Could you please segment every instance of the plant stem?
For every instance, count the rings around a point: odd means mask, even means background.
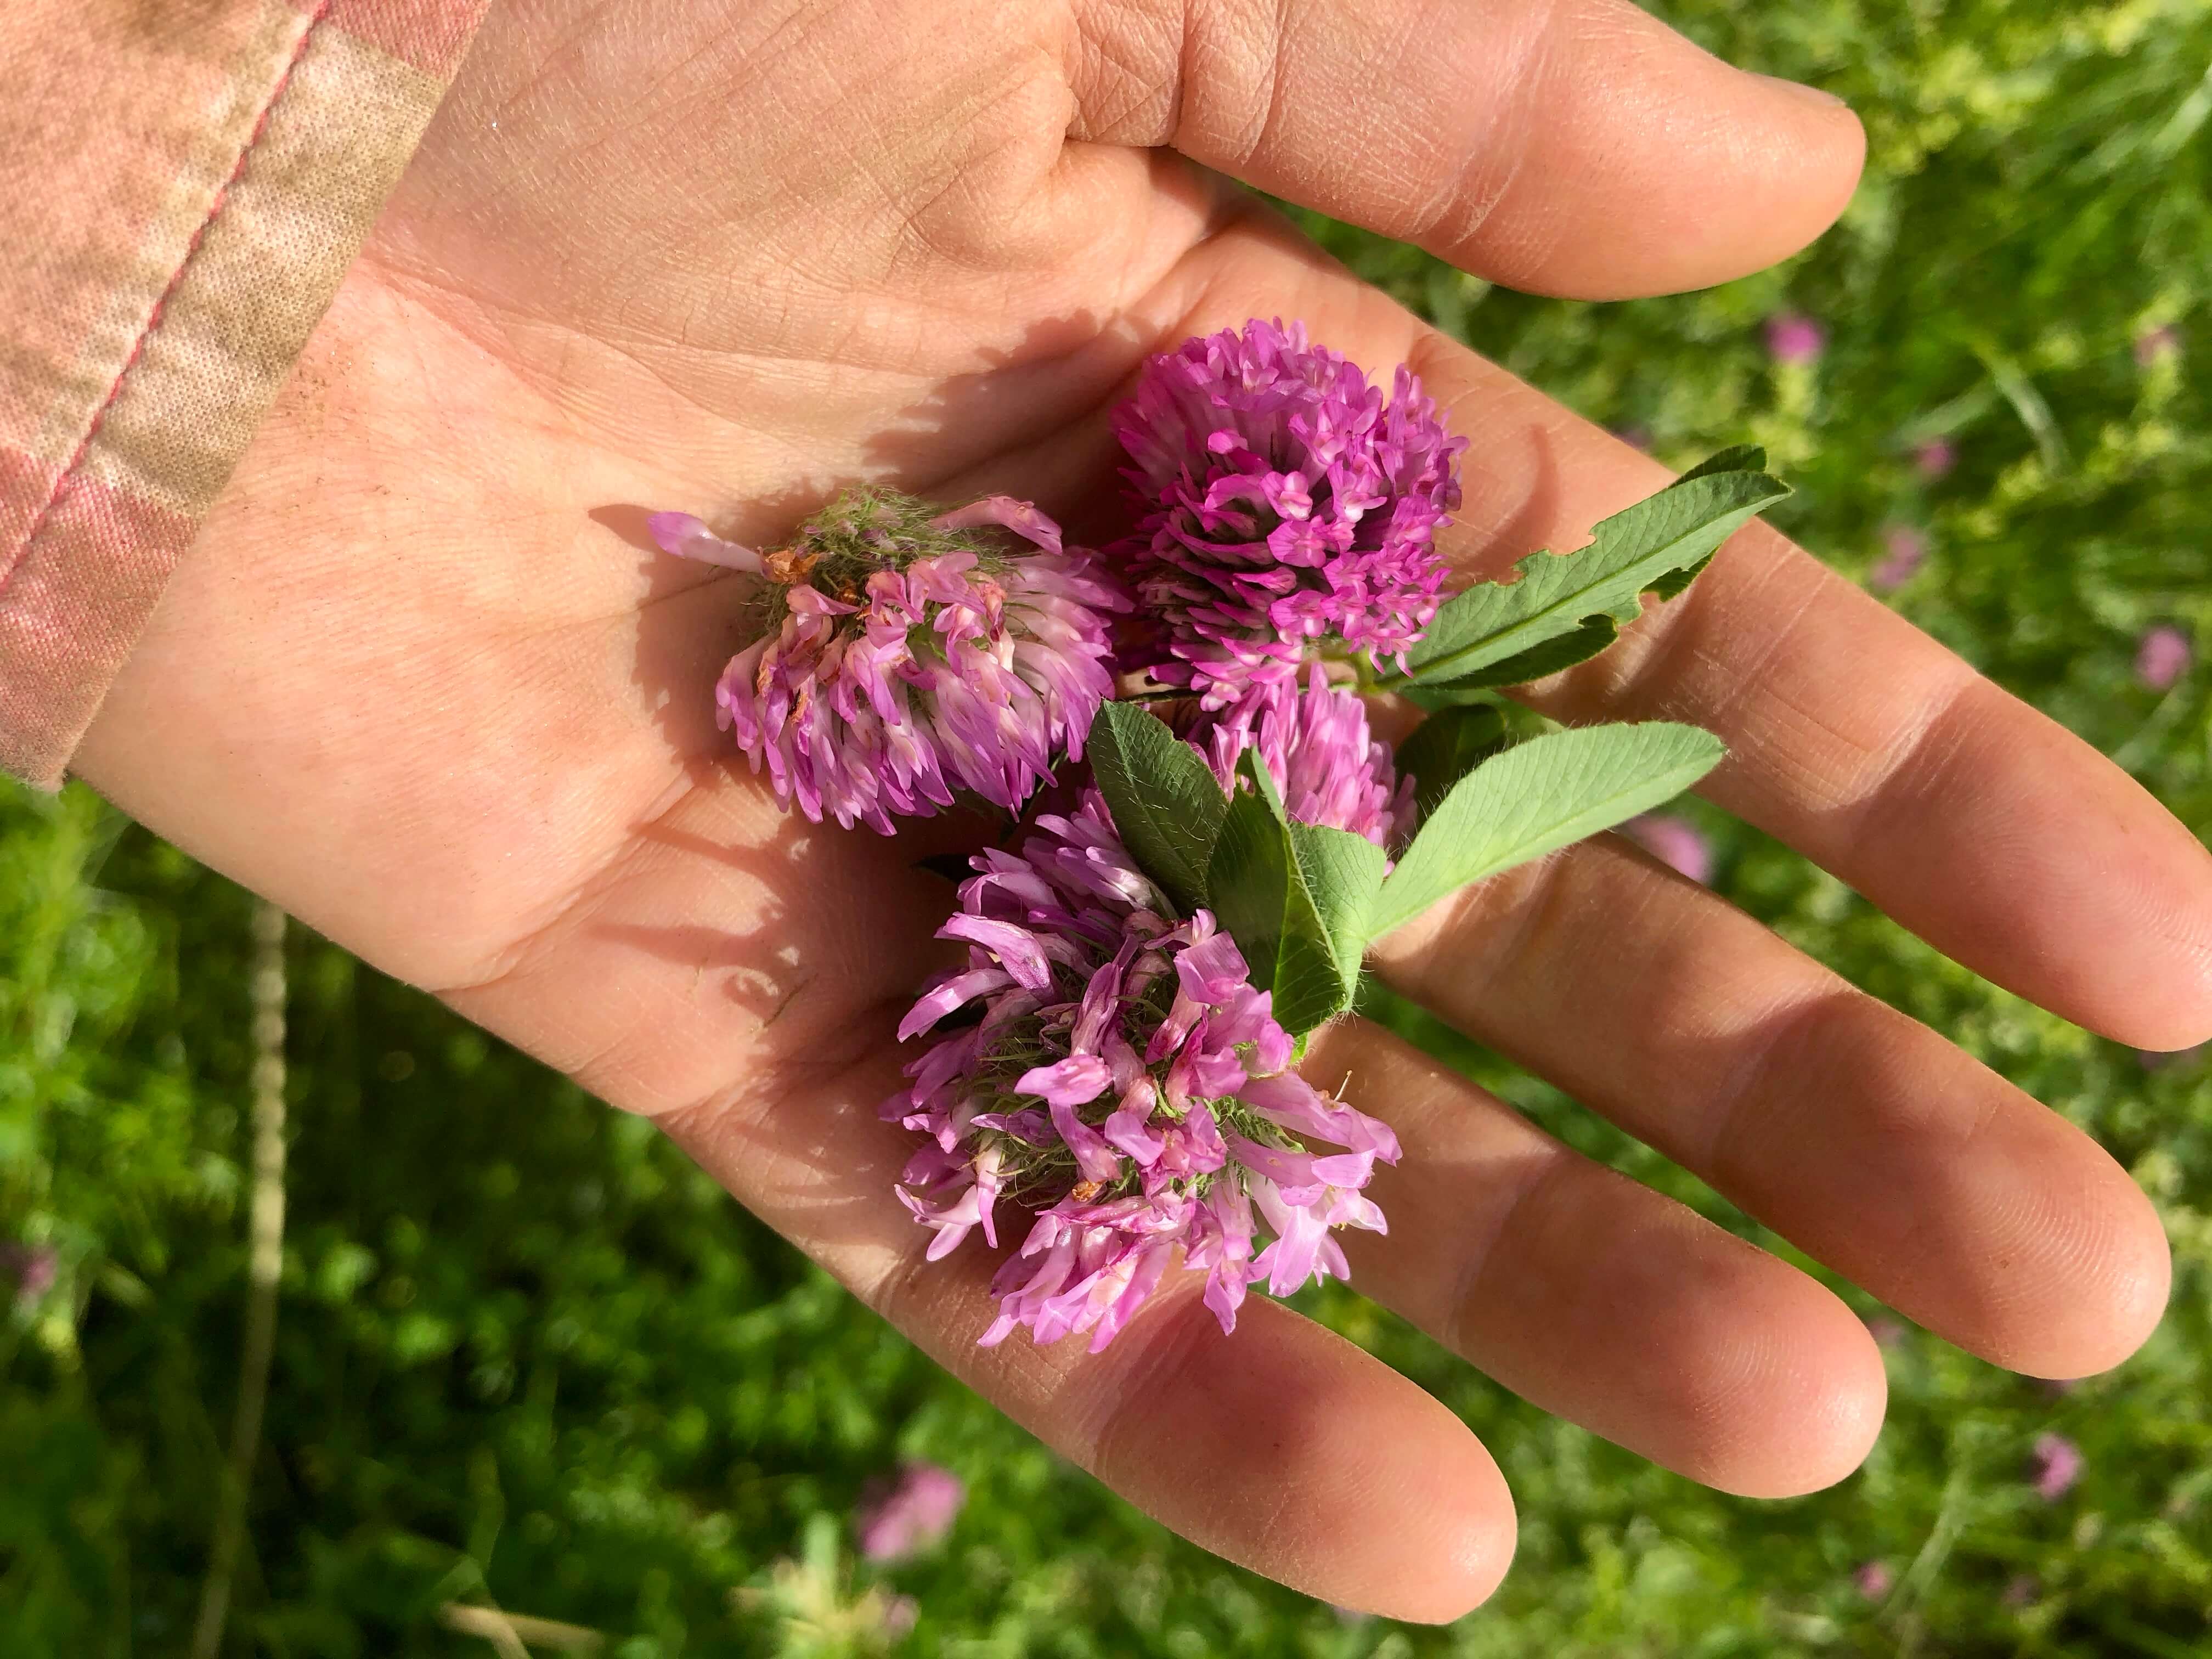
[[[597,1653],[604,1649],[605,1638],[601,1632],[584,1626],[467,1604],[448,1603],[439,1610],[439,1620],[448,1628],[488,1640],[504,1655],[520,1655],[528,1644],[573,1653]]]
[[[216,1659],[222,1644],[237,1563],[243,1547],[248,1490],[258,1449],[272,1354],[283,1240],[285,1199],[285,915],[276,905],[258,901],[252,924],[255,949],[251,979],[254,1062],[252,1073],[252,1179],[249,1221],[249,1286],[240,1380],[228,1463],[220,1492],[210,1563],[191,1647],[192,1659]]]

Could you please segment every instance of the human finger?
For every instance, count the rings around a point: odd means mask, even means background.
[[[1687,1167],[1798,1246],[1949,1340],[2010,1368],[2056,1377],[2085,1375],[2115,1364],[2145,1340],[2163,1310],[2171,1269],[2161,1224],[2142,1192],[2090,1138],[1918,1022],[1852,988],[1740,911],[1612,836],[1470,890],[1386,939],[1377,965],[1392,985]]]
[[[1078,139],[1176,149],[1267,191],[1425,248],[1474,273],[1525,289],[1604,299],[1701,287],[1765,267],[1811,241],[1839,214],[1856,184],[1865,140],[1855,116],[1826,94],[1732,68],[1625,0],[1312,0],[1285,5],[1235,0],[1087,0],[1077,7],[1069,56]]]
[[[1475,1085],[1376,1025],[1355,1018],[1317,1033],[1307,1072],[1319,1082],[1342,1080],[1346,1100],[1390,1121],[1405,1152],[1397,1167],[1378,1170],[1368,1190],[1389,1219],[1388,1235],[1343,1234],[1356,1285],[1532,1402],[1705,1484],[1751,1497],[1793,1496],[1831,1485],[1859,1466],[1881,1424],[1887,1386],[1880,1356],[1862,1322],[1834,1296],[1799,1271],[1664,1196],[1574,1152]]]
[[[1563,722],[1670,719],[1704,726],[1725,739],[1731,752],[1699,792],[1820,864],[1947,955],[2063,1016],[2143,1049],[2180,1049],[2212,1035],[2212,855],[2141,786],[2087,744],[1977,673],[1958,656],[1769,527],[1755,523],[1732,538],[1685,594],[1650,611],[1593,661],[1515,693]],[[1389,301],[1279,225],[1250,218],[1216,236],[1182,278],[1188,306],[1161,331],[1170,337],[1222,326],[1258,312],[1304,318],[1316,337],[1366,364],[1409,361],[1469,446],[1462,508],[1438,545],[1465,575],[1495,580],[1540,548],[1572,552],[1598,521],[1669,481],[1667,469]]]

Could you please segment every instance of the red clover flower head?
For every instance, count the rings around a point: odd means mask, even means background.
[[[1059,757],[1078,758],[1099,703],[1112,691],[1107,617],[1129,602],[1086,551],[1064,547],[1057,525],[1030,504],[1000,495],[947,513],[890,491],[850,491],[804,527],[794,546],[763,553],[716,538],[690,514],[655,514],[648,527],[665,550],[762,577],[748,623],[754,638],[728,665],[716,689],[718,718],[758,772],[764,765],[779,800],[819,823],[827,817],[892,833],[892,817],[931,817],[963,790],[1011,811],[1051,777]]]
[[[1410,842],[1415,822],[1415,779],[1398,775],[1391,749],[1372,737],[1364,702],[1351,691],[1330,685],[1321,664],[1310,665],[1303,688],[1296,681],[1273,681],[1255,685],[1221,714],[1202,721],[1193,739],[1224,788],[1235,788],[1238,756],[1248,748],[1255,750],[1283,796],[1286,815],[1294,822],[1318,824],[1358,834],[1391,852]]]
[[[1317,646],[1400,662],[1436,613],[1444,571],[1432,538],[1458,504],[1457,460],[1468,441],[1450,436],[1416,377],[1401,365],[1389,398],[1341,354],[1309,343],[1302,325],[1255,320],[1149,359],[1133,398],[1116,413],[1116,432],[1133,464],[1125,472],[1142,514],[1135,534],[1120,547],[1157,636],[1141,663],[1164,684],[1197,690],[1207,708],[1222,708],[1254,683],[1287,680]]]
[[[942,1258],[978,1226],[994,1246],[1001,1200],[1036,1212],[1024,1243],[994,1279],[1000,1312],[980,1340],[993,1346],[1022,1327],[1039,1343],[1088,1332],[1092,1352],[1108,1345],[1149,1297],[1174,1260],[1206,1276],[1203,1298],[1227,1331],[1251,1282],[1285,1295],[1316,1275],[1346,1276],[1346,1260],[1330,1232],[1342,1224],[1383,1230],[1382,1214],[1362,1193],[1376,1160],[1395,1162],[1400,1147],[1389,1127],[1320,1093],[1291,1069],[1295,1048],[1233,942],[1203,909],[1180,920],[1120,842],[1098,791],[1088,789],[1071,814],[1042,816],[1019,852],[983,851],[941,936],[966,942],[969,961],[926,991],[899,1030],[902,1041],[963,1010],[969,1021],[942,1035],[907,1069],[912,1085],[885,1102],[883,1115],[927,1137],[902,1174],[901,1200],[936,1235],[927,1255]],[[1306,1144],[1317,1139],[1345,1150],[1314,1153]]]

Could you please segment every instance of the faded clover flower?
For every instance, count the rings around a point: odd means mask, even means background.
[[[1128,602],[1088,552],[1064,547],[1058,526],[1029,503],[996,495],[948,513],[890,491],[858,490],[841,497],[804,528],[794,545],[763,553],[714,537],[699,519],[677,512],[653,514],[648,527],[665,550],[761,577],[749,620],[753,639],[729,664],[716,689],[718,718],[758,772],[764,765],[778,799],[817,822],[860,823],[890,835],[894,817],[931,817],[963,790],[1009,811],[1051,779],[1060,757],[1078,758],[1098,705],[1112,691],[1107,617]]]
[[[940,977],[899,1028],[902,1041],[971,1008],[970,1022],[942,1035],[907,1069],[913,1085],[885,1103],[884,1115],[928,1137],[902,1175],[901,1200],[936,1235],[927,1255],[940,1259],[978,1227],[994,1246],[1001,1199],[1036,1212],[1020,1249],[1003,1263],[992,1285],[1000,1310],[980,1340],[992,1346],[1022,1327],[1039,1343],[1089,1332],[1092,1352],[1105,1347],[1149,1297],[1176,1257],[1206,1278],[1203,1298],[1227,1332],[1251,1282],[1284,1296],[1315,1276],[1346,1277],[1347,1263],[1331,1231],[1342,1224],[1383,1230],[1382,1214],[1362,1193],[1376,1160],[1395,1162],[1400,1146],[1388,1127],[1318,1091],[1291,1069],[1295,1048],[1234,943],[1204,909],[1180,921],[1118,840],[1100,794],[1091,788],[1068,816],[1043,815],[1018,853],[983,851],[941,936],[969,944],[968,966]],[[1316,1139],[1346,1150],[1311,1152]]]
[[[770,1626],[778,1639],[776,1652],[799,1659],[855,1659],[886,1654],[915,1626],[920,1607],[910,1597],[891,1595],[880,1584],[854,1591],[849,1567],[839,1548],[836,1523],[830,1516],[817,1513],[807,1522],[797,1559],[777,1559],[756,1582],[733,1589],[728,1595],[732,1611]]]
[[[1206,708],[1221,708],[1254,684],[1294,679],[1298,664],[1318,649],[1401,664],[1437,611],[1445,568],[1432,546],[1435,532],[1458,504],[1457,462],[1467,440],[1450,436],[1416,377],[1401,365],[1389,398],[1341,354],[1309,343],[1302,325],[1258,321],[1190,342],[1147,362],[1133,398],[1117,412],[1115,428],[1133,464],[1125,472],[1141,514],[1136,534],[1120,546],[1153,637],[1135,642],[1136,662],[1164,684],[1197,691]]]

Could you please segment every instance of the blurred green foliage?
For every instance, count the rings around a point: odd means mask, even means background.
[[[1692,804],[1717,852],[1717,886],[1815,956],[1937,1028],[2104,1139],[2160,1203],[2179,1257],[2173,1310],[2148,1350],[2120,1371],[2062,1391],[2006,1376],[1901,1326],[1890,1344],[1891,1420],[1864,1472],[1824,1495],[1777,1504],[1719,1498],[1528,1408],[1348,1291],[1310,1297],[1315,1311],[1440,1395],[1496,1449],[1522,1505],[1520,1561],[1493,1606],[1443,1632],[1353,1620],[1206,1558],[1115,1501],[957,1386],[734,1206],[658,1138],[318,940],[292,946],[292,1213],[267,1429],[228,1653],[295,1656],[489,1654],[435,1617],[448,1602],[496,1605],[600,1631],[618,1658],[876,1652],[892,1593],[921,1607],[900,1651],[925,1655],[1407,1656],[2203,1655],[2212,1642],[2212,1079],[2201,1059],[2151,1065],[1980,983],[1765,837]],[[1848,574],[1864,574],[1897,526],[1922,532],[1930,551],[1893,602],[1987,672],[2118,757],[2201,832],[2212,823],[2212,676],[2197,667],[2161,696],[2131,677],[2139,633],[2162,620],[2212,643],[2212,421],[2201,363],[2212,344],[2212,0],[1811,0],[1785,7],[1679,0],[1662,12],[1735,62],[1831,87],[1861,111],[1872,137],[1867,184],[1837,232],[1782,270],[1688,297],[1595,307],[1495,292],[1410,250],[1317,224],[1334,251],[1407,301],[1579,410],[1683,463],[1738,441],[1765,443],[1801,491],[1777,517]],[[184,1652],[200,1589],[243,1317],[247,914],[245,896],[75,790],[55,800],[0,793],[0,1237],[27,1285],[0,1322],[0,1653],[33,1659]],[[866,1481],[902,1456],[950,1465],[973,1495],[946,1544],[883,1571],[852,1561],[845,1516]],[[1535,1081],[1432,1029],[1425,1036],[1575,1144],[1760,1237],[1699,1185]],[[2034,1438],[2064,1433],[2087,1457],[2080,1485],[2046,1504],[2026,1478]],[[1814,364],[1771,362],[1761,325],[1785,309],[1820,319],[1830,338]],[[1913,447],[1939,437],[1957,464],[1931,477]],[[1870,1597],[1856,1576],[1871,1562],[1893,1582]]]

